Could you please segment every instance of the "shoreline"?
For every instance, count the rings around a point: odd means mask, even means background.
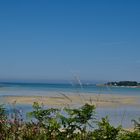
[[[100,87],[107,87],[120,88],[136,88],[140,89],[140,86],[119,86],[107,85],[99,85],[101,84],[95,86]]]

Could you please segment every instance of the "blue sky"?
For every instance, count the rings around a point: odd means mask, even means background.
[[[64,80],[72,79],[74,75],[79,75],[81,79],[86,80],[135,80],[140,81],[140,36],[140,1],[136,0],[61,0],[1,0],[0,3],[0,79],[5,80],[19,79],[28,80]]]

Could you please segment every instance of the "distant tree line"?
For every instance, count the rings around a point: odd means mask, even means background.
[[[104,85],[113,86],[140,86],[140,83],[139,83],[135,81],[121,81],[117,82],[109,82]]]

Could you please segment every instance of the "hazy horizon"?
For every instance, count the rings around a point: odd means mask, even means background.
[[[78,79],[72,78],[74,79],[0,79],[0,83],[38,83],[42,84],[40,83],[44,84],[42,83],[47,84],[71,84],[78,83]],[[82,85],[83,84],[104,84],[108,82],[112,82],[127,81],[134,81],[136,80],[91,80],[83,79],[79,79]],[[139,83],[140,81],[136,81],[137,82]]]

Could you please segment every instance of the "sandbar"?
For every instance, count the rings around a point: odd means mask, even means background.
[[[34,103],[35,102],[39,102],[37,103],[42,104],[50,106],[69,106],[82,105],[86,103],[95,105],[97,107],[111,107],[128,106],[136,106],[140,107],[140,96],[132,96],[122,95],[100,94],[83,94],[85,93],[79,94],[71,94],[61,93],[57,95],[35,96],[8,96],[4,97],[6,103],[12,103],[16,102],[18,104],[30,104],[30,105]]]

